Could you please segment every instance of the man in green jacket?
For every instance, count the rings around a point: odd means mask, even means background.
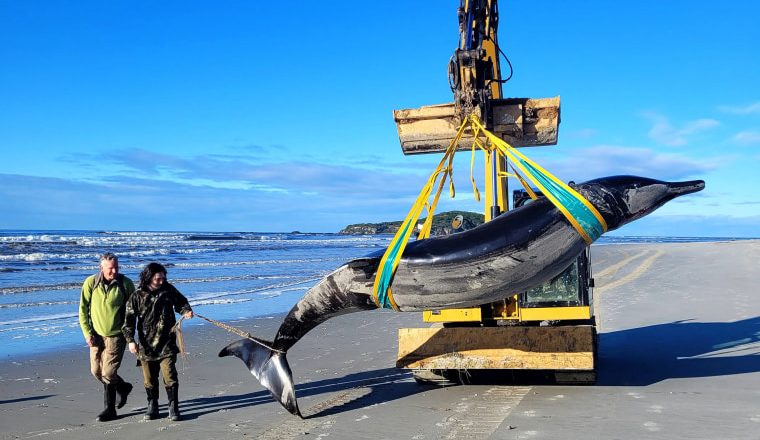
[[[100,272],[87,278],[82,285],[79,312],[79,322],[86,342],[90,350],[91,374],[104,385],[104,409],[97,417],[97,421],[108,421],[116,419],[116,408],[121,408],[126,404],[128,395],[133,388],[131,384],[126,382],[117,374],[126,346],[126,341],[121,329],[124,323],[126,303],[135,289],[133,282],[126,276],[119,274],[118,257],[110,252],[100,256]],[[119,398],[118,405],[116,401],[117,393]]]

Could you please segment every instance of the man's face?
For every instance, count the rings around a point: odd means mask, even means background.
[[[155,274],[154,274],[152,278],[149,286],[151,290],[156,290],[162,286],[166,278],[166,274],[162,273],[163,272],[159,272]]]
[[[102,261],[100,265],[103,276],[106,281],[110,282],[114,280],[118,274],[119,267],[118,266],[118,262],[115,260],[106,260]]]

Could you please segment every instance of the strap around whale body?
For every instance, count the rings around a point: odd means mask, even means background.
[[[608,228],[604,219],[595,207],[583,196],[539,165],[528,158],[506,142],[484,128],[477,115],[471,115],[469,119],[471,124],[484,134],[494,149],[510,158],[513,162],[541,191],[562,213],[588,245],[600,237]]]
[[[426,238],[430,232],[435,208],[447,178],[449,179],[451,196],[454,197],[454,189],[451,177],[453,166],[453,158],[461,138],[468,124],[462,123],[455,137],[451,142],[435,171],[431,174],[412,207],[393,238],[380,261],[373,286],[372,299],[378,307],[386,308],[399,311],[399,308],[395,302],[390,285],[404,250],[415,227],[423,209],[427,209],[427,218],[418,235],[418,239]],[[433,191],[438,181],[438,187],[433,202],[427,203]]]
[[[428,218],[423,226],[418,238],[426,238],[430,232],[435,207],[447,177],[451,178],[453,158],[465,129],[470,128],[473,135],[473,154],[476,147],[484,149],[492,149],[510,158],[516,165],[562,213],[581,236],[589,245],[607,230],[606,222],[593,205],[580,194],[485,128],[475,114],[464,120],[436,169],[431,175],[381,259],[374,282],[372,298],[378,307],[398,310],[390,285],[404,250],[423,208],[427,207]],[[428,205],[428,200],[439,177],[441,177],[434,201]],[[481,133],[489,141],[486,146],[478,139]],[[532,191],[525,183],[523,177],[518,174],[518,178],[533,196]],[[475,187],[476,198],[478,193]],[[453,197],[453,185],[451,191]]]

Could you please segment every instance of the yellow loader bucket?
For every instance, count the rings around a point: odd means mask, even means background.
[[[511,98],[492,101],[493,125],[492,132],[514,147],[549,145],[556,145],[560,118],[560,96],[549,98]],[[462,121],[457,113],[454,103],[425,106],[415,109],[394,110],[394,119],[397,125],[400,141],[404,154],[416,154],[444,152],[456,135]],[[458,149],[469,150],[472,146],[472,136],[465,132]]]

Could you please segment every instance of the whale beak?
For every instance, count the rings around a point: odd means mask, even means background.
[[[705,188],[705,182],[702,180],[692,180],[694,181],[676,182],[668,182],[668,194],[675,197],[700,191]]]

